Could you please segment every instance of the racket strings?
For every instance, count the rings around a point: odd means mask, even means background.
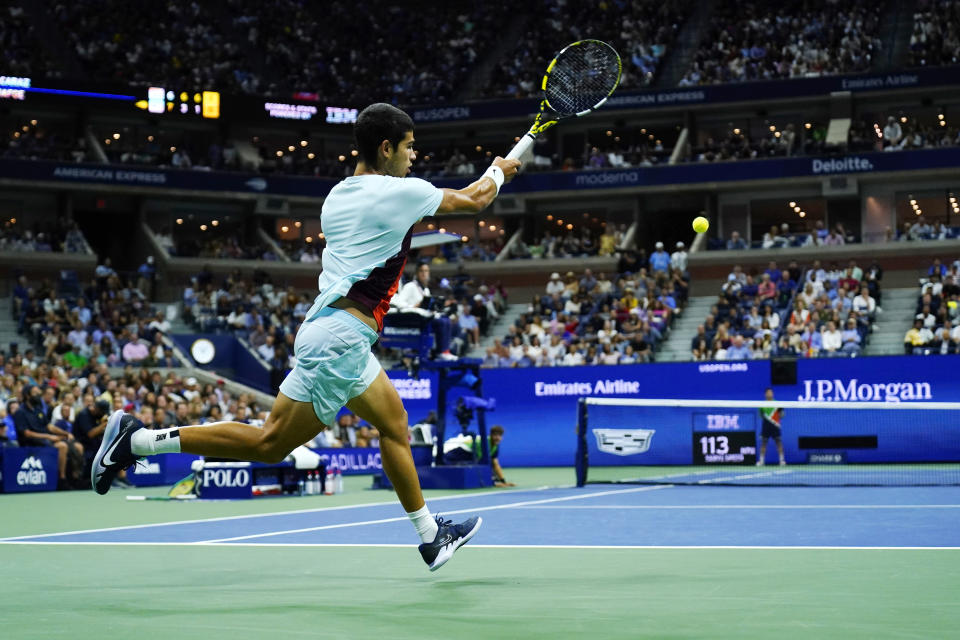
[[[568,48],[559,56],[554,67],[547,80],[545,88],[545,96],[552,108],[560,115],[570,115],[579,113],[593,108],[614,90],[619,82],[621,67],[620,59],[615,50],[605,43],[597,42],[587,42]]]

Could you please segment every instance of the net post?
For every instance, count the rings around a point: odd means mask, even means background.
[[[586,482],[588,466],[588,458],[586,437],[587,407],[586,398],[580,397],[578,401],[577,444],[575,461],[576,481],[576,485],[580,487],[584,486]]]

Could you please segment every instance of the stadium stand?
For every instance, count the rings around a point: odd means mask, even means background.
[[[946,265],[937,257],[920,280],[920,289],[917,299],[913,325],[904,335],[904,349],[907,354],[922,355],[960,353],[960,284],[960,260]]]
[[[711,27],[704,36],[690,68],[679,82],[680,86],[831,75],[869,70],[882,46],[878,36],[880,20],[885,4],[860,1],[844,4],[823,0],[812,2],[793,1],[774,5],[752,2],[747,3],[725,0],[716,6]]]
[[[913,67],[952,65],[960,63],[960,8],[960,3],[956,0],[920,0],[916,6],[917,11],[913,15],[913,29],[910,39],[910,63]]]
[[[621,87],[628,88],[643,87],[653,82],[662,59],[674,40],[691,7],[689,2],[664,3],[651,0],[632,0],[621,2],[603,3],[597,11],[593,5],[576,5],[558,0],[540,0],[530,8],[534,19],[528,21],[526,31],[514,49],[504,56],[496,66],[486,93],[491,96],[524,97],[539,95],[539,82],[544,64],[556,54],[556,43],[598,37],[602,34],[617,33],[624,65]]]

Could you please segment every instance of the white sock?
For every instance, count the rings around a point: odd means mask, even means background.
[[[426,505],[415,512],[408,512],[407,514],[414,526],[423,543],[434,542],[438,532],[438,526]]]
[[[178,427],[158,430],[140,429],[131,436],[131,447],[132,453],[138,456],[146,456],[165,453],[181,453],[181,447]]]

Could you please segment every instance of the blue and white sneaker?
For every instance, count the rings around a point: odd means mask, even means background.
[[[132,434],[138,430],[144,428],[143,424],[132,415],[125,413],[121,410],[117,410],[109,418],[103,436],[102,443],[93,461],[91,469],[91,485],[98,494],[106,494],[111,487],[118,471],[128,468],[137,462],[141,458],[132,453],[130,439]]]
[[[482,518],[475,516],[462,523],[454,524],[449,520],[444,520],[437,514],[436,519],[439,528],[434,542],[419,544],[419,550],[430,571],[435,571],[448,561],[457,549],[468,542],[476,533],[482,523]]]

